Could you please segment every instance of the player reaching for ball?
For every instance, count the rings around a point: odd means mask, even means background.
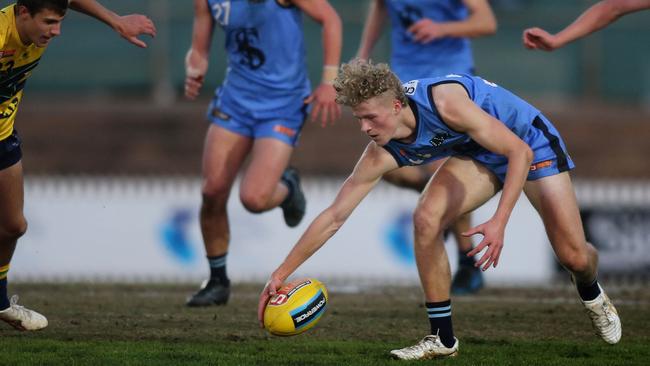
[[[260,297],[257,317],[262,323],[265,304],[287,277],[320,248],[343,224],[355,208],[385,174],[402,166],[418,165],[449,156],[422,192],[413,216],[416,260],[430,324],[430,333],[415,345],[391,351],[392,357],[407,360],[455,356],[460,346],[453,333],[450,294],[450,267],[442,238],[444,230],[461,215],[477,208],[501,191],[501,196],[495,213],[489,220],[465,232],[466,237],[481,233],[483,239],[469,255],[483,252],[476,265],[484,270],[497,266],[504,243],[504,232],[514,206],[523,191],[542,218],[551,244],[561,264],[570,272],[582,303],[600,337],[608,343],[617,343],[621,336],[621,324],[616,310],[597,280],[597,251],[585,238],[574,191],[569,174],[574,165],[557,130],[539,110],[500,86],[479,77],[459,75],[414,80],[402,85],[387,65],[354,60],[342,66],[334,85],[337,92],[337,102],[351,107],[362,131],[372,139],[332,204],[313,221],[282,263],[272,274]]]
[[[27,79],[37,66],[50,41],[61,33],[61,24],[68,7],[92,16],[106,23],[128,41],[140,47],[146,47],[145,43],[136,37],[143,34],[155,36],[156,30],[151,20],[145,16],[137,14],[119,16],[93,0],[18,0],[15,4],[9,5],[0,11],[0,256],[0,319],[21,330],[37,330],[46,327],[48,323],[45,317],[36,312],[16,304],[17,297],[9,299],[7,295],[7,278],[12,257],[18,240],[26,231],[27,225],[23,212],[23,177],[21,140],[14,126],[17,111]]]

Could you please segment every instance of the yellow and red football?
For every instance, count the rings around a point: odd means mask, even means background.
[[[328,295],[327,290],[323,283],[313,278],[297,280],[285,285],[274,295],[269,299],[264,312],[264,327],[272,334],[280,336],[289,336],[299,334],[313,327],[319,320],[325,311],[328,301]]]

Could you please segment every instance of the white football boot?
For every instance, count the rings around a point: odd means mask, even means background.
[[[458,356],[459,341],[454,337],[455,343],[450,349],[444,346],[437,335],[427,335],[419,342],[416,345],[395,350],[392,350],[390,353],[393,358],[404,360],[417,360],[450,357]]]
[[[616,309],[613,304],[600,285],[599,286],[601,293],[595,299],[588,301],[582,301],[586,311],[592,321],[592,324],[597,334],[606,342],[610,344],[615,344],[620,341],[622,334],[621,322]]]
[[[17,304],[18,296],[15,295],[10,298],[10,307],[0,312],[0,320],[4,321],[19,330],[26,330],[30,331],[43,329],[48,326],[48,321],[44,316],[37,312],[26,308]]]

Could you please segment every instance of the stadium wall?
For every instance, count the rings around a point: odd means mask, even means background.
[[[196,282],[208,274],[197,218],[200,199],[200,181],[193,178],[43,178],[29,177],[26,189],[26,214],[30,224],[28,234],[21,240],[12,263],[12,280],[23,281]],[[409,284],[418,283],[412,248],[411,213],[416,203],[417,194],[381,184],[361,204],[337,235],[299,270],[299,274],[313,276],[325,280],[356,284],[370,283]],[[649,273],[650,257],[645,249],[650,238],[650,183],[581,182],[576,185],[579,199],[588,218],[585,222],[588,234],[600,246],[601,273]],[[246,212],[236,198],[238,193],[235,187],[229,204],[232,241],[227,271],[235,282],[264,281],[281,261],[314,217],[331,203],[342,181],[338,179],[306,179],[305,192],[309,200],[306,219],[297,229],[287,229],[278,209],[258,216]],[[486,272],[487,282],[491,285],[549,284],[559,271],[538,216],[523,195],[514,211],[506,231],[505,246],[499,266]],[[498,196],[476,211],[473,223],[485,222],[496,209]],[[448,241],[447,248],[453,271],[456,263],[455,245]]]

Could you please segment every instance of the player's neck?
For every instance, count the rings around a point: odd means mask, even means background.
[[[394,139],[406,143],[411,143],[416,140],[417,134],[417,122],[413,111],[407,103],[400,112],[398,116],[398,126],[396,131],[396,135]]]

